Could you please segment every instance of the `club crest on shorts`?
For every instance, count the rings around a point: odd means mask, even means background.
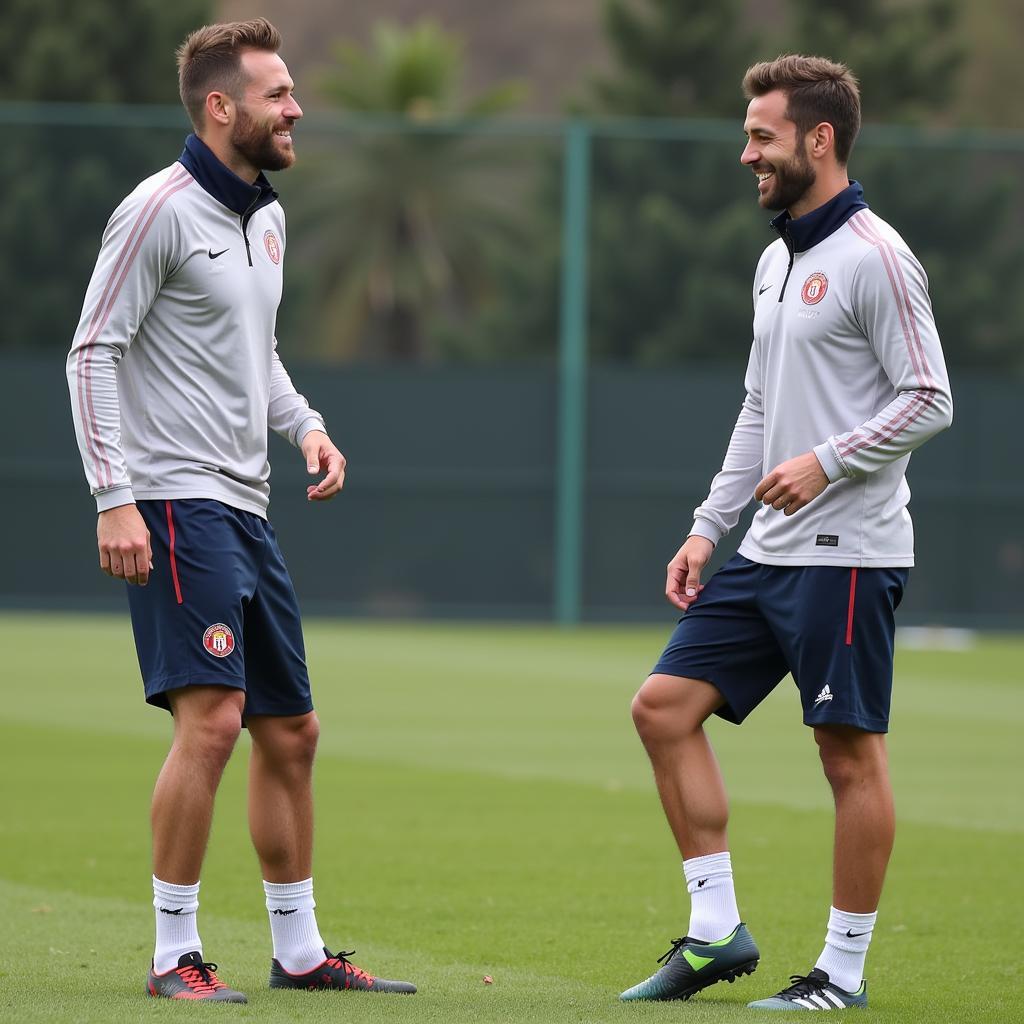
[[[222,623],[215,623],[207,628],[203,637],[203,645],[207,652],[215,657],[222,658],[227,656],[234,650],[235,642],[232,630],[226,625]]]
[[[280,244],[274,230],[266,230],[263,237],[266,250],[270,258],[275,265],[280,264],[281,254]]]
[[[828,280],[825,274],[820,272],[815,272],[808,277],[804,284],[801,292],[801,296],[804,303],[810,305],[814,305],[820,302],[824,297],[828,288]]]

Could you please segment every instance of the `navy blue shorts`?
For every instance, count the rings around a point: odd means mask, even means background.
[[[297,599],[271,524],[259,516],[208,499],[141,500],[136,504],[150,531],[154,569],[146,586],[127,585],[133,630],[148,703],[168,709],[167,691],[191,685],[224,685],[246,691],[244,715],[300,715],[313,710]]]
[[[733,723],[740,724],[788,673],[792,674],[801,695],[804,723],[810,726],[828,723],[848,724],[870,732],[887,732],[892,684],[895,614],[910,574],[907,568],[802,567],[761,565],[736,554],[711,578],[697,600],[682,617],[652,673],[707,680],[721,692],[726,702],[716,714]]]

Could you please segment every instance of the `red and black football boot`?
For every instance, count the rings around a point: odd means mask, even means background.
[[[162,974],[156,974],[151,966],[147,982],[147,994],[152,997],[161,997],[185,1000],[199,1000],[241,1003],[247,1003],[247,997],[242,993],[231,989],[216,977],[217,964],[203,962],[201,953],[194,951],[180,957],[178,967]]]
[[[376,978],[349,961],[347,957],[354,954],[355,950],[333,954],[325,948],[325,960],[319,966],[303,974],[293,974],[286,971],[277,959],[272,959],[272,963],[269,983],[271,988],[305,989],[310,991],[325,990],[352,990],[387,993],[414,994],[417,990],[413,983]]]

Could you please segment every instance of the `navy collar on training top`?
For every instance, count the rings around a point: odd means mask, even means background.
[[[218,159],[206,144],[193,133],[186,138],[185,147],[179,160],[205,191],[239,216],[251,215],[259,209],[275,201],[279,197],[261,170],[254,184],[248,183],[239,177]]]
[[[848,187],[821,206],[798,218],[793,219],[787,209],[770,221],[772,227],[778,232],[792,252],[805,252],[817,245],[833,233],[857,212],[869,207],[863,197],[863,189],[857,181],[850,181]]]

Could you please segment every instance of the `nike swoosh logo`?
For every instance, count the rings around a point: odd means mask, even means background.
[[[759,296],[772,287],[771,283],[761,286],[758,292]]]
[[[288,909],[290,910],[275,909],[271,912],[276,915],[285,916],[292,914],[296,912],[298,908]]]
[[[183,908],[178,908],[174,910],[169,910],[165,908],[161,907],[159,912],[171,915],[181,915]]]
[[[706,883],[707,879],[703,879],[698,881],[698,888],[699,888],[703,887]]]
[[[847,937],[859,937],[868,934],[868,932],[854,933],[849,929],[846,934]]]
[[[693,971],[697,972],[713,962],[713,958],[707,957],[703,957],[693,953],[689,949],[684,949],[682,953],[683,958],[687,961]]]
[[[210,248],[208,251],[208,255],[211,260],[216,259],[228,251],[230,247],[215,253]]]

